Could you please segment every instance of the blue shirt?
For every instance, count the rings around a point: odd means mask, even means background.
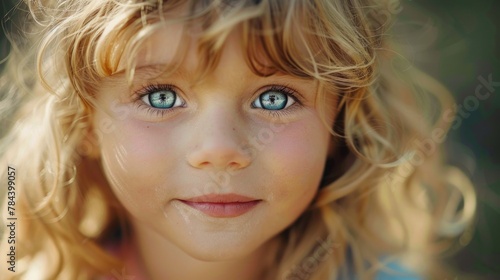
[[[403,267],[397,263],[393,262],[394,263],[389,263],[386,270],[382,271],[379,272],[375,278],[377,280],[422,280],[424,279],[416,274],[417,273],[412,272],[408,269]]]

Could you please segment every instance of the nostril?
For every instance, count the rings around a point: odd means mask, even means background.
[[[206,167],[210,165],[211,164],[207,161],[203,162],[202,162],[198,165],[201,167]]]
[[[239,164],[235,162],[231,162],[228,166],[228,169],[231,170],[235,170],[239,168],[240,164]]]
[[[226,135],[224,137],[217,135],[202,139],[203,140],[195,140],[199,142],[192,146],[195,148],[190,148],[186,156],[187,162],[192,166],[196,168],[214,168],[222,170],[228,169],[233,170],[237,170],[246,167],[251,161],[246,152],[240,148],[240,145],[238,145],[239,139],[232,139]]]

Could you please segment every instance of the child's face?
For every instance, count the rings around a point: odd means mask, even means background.
[[[137,231],[151,231],[195,257],[205,259],[226,259],[248,254],[290,225],[304,212],[316,194],[323,170],[331,136],[322,123],[315,102],[317,83],[280,74],[264,78],[253,74],[245,62],[239,43],[241,39],[236,33],[231,34],[225,46],[218,67],[205,79],[199,82],[190,72],[196,69],[198,58],[195,44],[191,45],[181,67],[171,76],[157,76],[152,66],[171,63],[181,35],[182,26],[163,28],[146,42],[137,60],[138,68],[130,91],[124,74],[117,74],[104,81],[97,95],[97,107],[94,122],[95,127],[103,136],[99,145],[104,171],[115,194],[133,218],[132,223]],[[235,194],[247,197],[253,202],[242,203],[240,199],[229,198],[226,204],[216,203],[218,198],[193,204],[194,198],[210,194]],[[330,112],[335,104],[329,104]],[[135,97],[131,91],[140,93]]]

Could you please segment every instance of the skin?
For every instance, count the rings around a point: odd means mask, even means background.
[[[316,194],[324,167],[331,136],[322,123],[315,103],[317,83],[279,73],[269,77],[256,76],[247,66],[240,45],[241,39],[237,33],[232,33],[226,41],[219,64],[204,80],[196,80],[192,73],[197,67],[198,56],[195,39],[189,45],[188,54],[178,70],[172,76],[156,75],[154,64],[167,65],[173,62],[177,46],[174,42],[180,41],[183,26],[171,26],[161,29],[145,43],[137,59],[137,70],[131,88],[127,83],[124,73],[120,72],[104,80],[97,94],[94,127],[103,131],[103,136],[98,146],[105,174],[113,191],[129,214],[134,234],[134,247],[142,260],[140,269],[134,273],[146,275],[150,279],[261,279],[265,257],[269,255],[276,236],[295,221],[306,209]],[[176,200],[212,193],[234,193],[262,200],[256,207],[241,216],[230,218],[213,218]],[[150,84],[172,84],[185,105],[169,111],[148,113],[150,109],[137,95],[131,94]],[[287,112],[278,117],[263,109],[253,108],[252,103],[271,85],[288,86],[296,92],[297,102],[281,112]]]

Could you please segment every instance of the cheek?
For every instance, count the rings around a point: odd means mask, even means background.
[[[289,124],[280,132],[277,132],[273,140],[263,151],[269,159],[273,159],[266,168],[269,168],[271,174],[274,182],[270,184],[270,200],[279,202],[284,211],[289,210],[300,213],[310,202],[316,193],[323,173],[328,146],[329,134],[319,123],[309,121]]]
[[[169,174],[175,173],[176,164],[175,164],[176,153],[174,137],[163,130],[154,129],[154,124],[146,124],[131,120],[115,121],[113,130],[102,138],[100,146],[103,168],[110,184],[115,193],[127,209],[133,213],[141,211],[154,211],[160,209],[161,197],[157,195],[159,190],[169,190],[164,185],[168,180]]]

